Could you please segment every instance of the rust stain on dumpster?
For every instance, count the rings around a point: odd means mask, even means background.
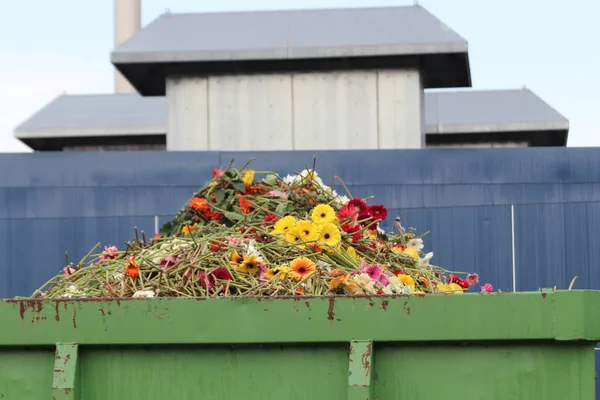
[[[388,303],[389,305],[388,301],[382,301],[381,306],[384,311],[387,311]]]
[[[328,320],[333,321],[335,317],[334,310],[335,304],[335,300],[332,296],[329,300],[328,316]]]
[[[369,361],[371,357],[372,351],[372,345],[371,343],[366,346],[366,349],[362,356],[361,360],[365,374],[366,377],[369,376],[371,368],[370,361]]]
[[[411,312],[411,311],[410,307],[407,306],[408,302],[405,302],[404,305],[404,309],[409,316]]]
[[[77,315],[76,309],[74,307],[73,312],[73,317],[72,319],[74,328],[77,329],[76,317]]]

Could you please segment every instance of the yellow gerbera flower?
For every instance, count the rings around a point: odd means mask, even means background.
[[[277,221],[272,232],[270,233],[275,234],[284,234],[294,227],[296,223],[296,219],[292,216],[287,216]]]
[[[329,222],[322,225],[319,232],[319,236],[318,240],[320,244],[327,245],[331,247],[335,247],[340,243],[341,239],[341,233],[335,224]]]
[[[244,175],[242,180],[244,184],[249,186],[252,185],[254,179],[255,173],[255,171],[253,170],[247,170]]]
[[[316,240],[318,236],[318,226],[312,222],[307,220],[298,221],[294,227],[302,242],[307,242]]]
[[[447,284],[443,283],[439,283],[437,286],[438,291],[441,293],[463,293],[463,289],[457,284],[455,283]]]
[[[198,226],[198,223],[193,224],[195,225],[185,225],[182,229],[182,233],[186,235],[188,235],[193,232],[195,231]]]
[[[413,277],[409,275],[404,274],[400,274],[397,276],[399,280],[403,282],[405,285],[413,287],[415,286],[415,281]]]
[[[234,267],[237,271],[244,272],[249,274],[254,275],[259,271],[260,267],[264,265],[258,258],[258,256],[254,255],[245,255],[243,261],[238,267]]]
[[[408,255],[415,261],[417,261],[419,257],[418,251],[415,248],[409,247],[405,248],[402,252]]]
[[[311,215],[312,220],[317,224],[321,225],[321,224],[337,222],[337,218],[335,210],[330,206],[326,204],[320,204],[315,207],[312,212]]]
[[[358,259],[356,251],[352,246],[349,246],[346,251],[354,260],[358,261]]]
[[[286,241],[292,244],[298,244],[303,241],[302,240],[299,232],[296,226],[294,226],[294,227],[290,229],[285,233],[285,237]]]
[[[274,276],[278,276],[280,280],[286,279],[287,276],[289,272],[289,267],[285,266],[280,266],[282,267],[277,267],[270,269],[269,270],[265,272],[265,276],[269,279],[276,277]]]
[[[459,285],[456,283],[450,283],[449,286],[453,293],[457,293],[462,294],[464,293],[464,289]]]

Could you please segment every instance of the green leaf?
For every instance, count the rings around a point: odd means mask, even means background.
[[[237,190],[243,192],[241,193],[246,193],[246,191],[244,183],[238,182],[236,183],[232,183],[233,187]]]
[[[225,212],[224,215],[227,218],[234,221],[238,221],[242,219],[242,217],[240,214],[233,212]]]
[[[287,207],[287,203],[285,202],[281,203],[276,207],[275,213],[278,215],[284,215],[286,212]]]
[[[225,193],[223,190],[219,189],[218,188],[215,192],[215,198],[217,202],[217,204],[221,204],[225,199]]]

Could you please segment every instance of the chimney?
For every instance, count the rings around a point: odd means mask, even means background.
[[[115,47],[118,46],[132,37],[141,27],[141,0],[115,0],[114,6],[115,8],[115,19],[114,23],[115,29]],[[136,91],[133,87],[119,72],[115,70],[115,93],[136,93]]]

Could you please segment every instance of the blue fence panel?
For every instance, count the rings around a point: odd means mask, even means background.
[[[78,263],[99,241],[104,245],[116,245],[120,248],[124,247],[123,242],[134,238],[134,227],[144,230],[151,238],[154,232],[154,216],[134,216],[133,217],[77,218],[12,219],[3,221],[5,238],[0,232],[1,244],[5,253],[0,282],[0,297],[28,296],[50,278],[61,270],[65,263],[65,252],[68,252],[70,261]]]
[[[234,158],[238,167],[251,158],[256,158],[252,168],[285,174],[312,166],[313,155],[317,157],[317,171],[327,183],[337,174],[343,178],[353,195],[364,197],[373,195],[372,204],[383,203],[390,209],[390,217],[382,227],[390,229],[394,215],[400,215],[405,226],[414,225],[420,232],[431,230],[425,248],[434,250],[436,264],[462,271],[475,271],[504,291],[512,286],[510,204],[515,204],[517,289],[534,290],[544,286],[566,287],[574,275],[578,276],[576,287],[600,288],[600,276],[590,264],[600,257],[600,250],[594,243],[600,219],[600,149],[480,149],[295,152],[194,152],[60,153],[10,154],[0,156],[0,169],[11,172],[0,177],[0,261],[6,266],[0,273],[0,296],[24,295],[61,267],[64,251],[68,250],[74,259],[81,257],[98,240],[106,244],[119,243],[132,237],[134,224],[153,233],[155,215],[160,215],[160,224],[167,221],[212,174],[213,167],[224,167]],[[26,244],[33,239],[39,245],[33,253]],[[20,270],[34,271],[33,278],[20,274]],[[37,280],[33,286],[19,282]],[[344,191],[338,183],[335,190]]]

